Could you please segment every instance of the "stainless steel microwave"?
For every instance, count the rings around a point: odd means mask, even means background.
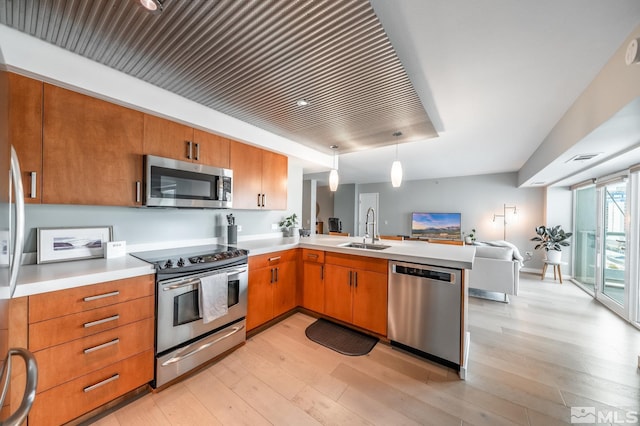
[[[145,155],[144,159],[145,169],[145,205],[151,207],[220,208],[232,208],[232,199],[233,175],[232,170],[149,155]]]

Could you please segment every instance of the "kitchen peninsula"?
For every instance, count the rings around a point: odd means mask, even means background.
[[[21,325],[20,345],[31,348],[45,362],[53,361],[52,356],[67,348],[75,350],[88,340],[98,348],[106,341],[112,346],[82,371],[69,371],[58,377],[46,377],[31,415],[40,421],[61,396],[76,403],[67,404],[55,421],[62,422],[78,417],[95,415],[110,401],[144,389],[153,376],[153,309],[154,291],[151,265],[128,255],[117,259],[95,259],[53,264],[24,266],[13,303],[15,309],[29,310],[29,322]],[[457,343],[454,361],[448,365],[458,369],[461,379],[466,375],[469,337],[466,331],[468,270],[472,268],[475,252],[474,246],[456,246],[415,241],[376,241],[376,249],[345,247],[350,244],[363,242],[361,237],[312,236],[301,238],[272,238],[240,240],[237,246],[249,251],[249,279],[246,327],[250,336],[299,310],[321,317],[325,317],[379,337],[384,341],[394,343],[390,323],[392,277],[396,264],[412,265],[407,274],[422,279],[424,271],[436,271],[434,276],[446,276],[441,287],[451,289],[455,283],[454,297],[433,305],[433,312],[455,312],[455,332],[446,333],[448,341]],[[101,383],[101,399],[85,400],[84,388],[92,389],[93,383]],[[442,321],[414,321],[412,326],[427,326],[430,334]],[[71,304],[96,298],[98,305],[76,309]],[[94,327],[63,325],[76,318],[82,323],[100,324]],[[403,312],[427,311],[431,310],[407,306],[401,307]],[[103,385],[104,377],[121,377]],[[49,324],[61,333],[47,332]],[[69,389],[79,387],[78,396]],[[53,363],[46,370],[57,371]],[[410,298],[407,303],[414,303],[419,298]],[[43,313],[36,317],[36,306]],[[442,358],[434,347],[436,358]],[[44,337],[37,341],[34,336]]]

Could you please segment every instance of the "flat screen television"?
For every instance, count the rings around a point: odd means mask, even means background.
[[[434,213],[412,212],[411,238],[454,240],[462,240],[461,225],[461,213]]]

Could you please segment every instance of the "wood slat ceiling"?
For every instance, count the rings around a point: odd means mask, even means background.
[[[368,0],[164,0],[164,12],[150,15],[133,0],[0,0],[0,23],[36,37],[256,126],[325,152],[331,152],[329,145],[338,144],[340,153],[438,136]],[[305,107],[297,106],[296,101],[303,98],[311,103]],[[396,130],[404,134],[400,137],[391,136]]]

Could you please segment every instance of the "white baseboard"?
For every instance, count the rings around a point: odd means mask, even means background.
[[[532,274],[537,275],[540,277],[542,273],[542,269],[528,268],[524,267],[520,269],[520,272],[528,273]],[[553,270],[549,268],[548,267],[546,275],[545,273],[545,278],[549,278],[553,279]],[[563,281],[565,280],[569,280],[573,278],[572,275],[566,274],[563,270],[562,273]]]

